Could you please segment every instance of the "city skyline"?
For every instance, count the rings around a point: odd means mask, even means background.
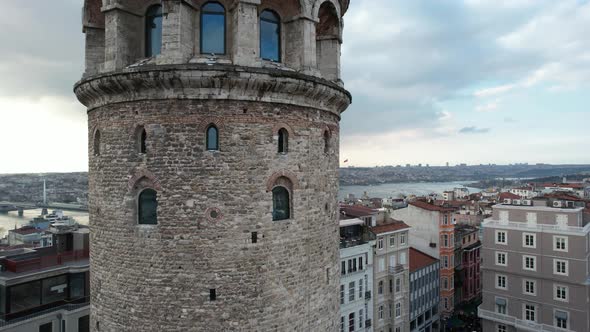
[[[418,2],[414,3],[367,0],[353,2],[345,21],[345,43],[342,50],[343,81],[354,97],[352,106],[342,116],[340,165],[369,166],[407,164],[453,165],[458,163],[477,164],[541,163],[570,164],[590,163],[590,157],[583,154],[590,136],[585,127],[589,113],[584,108],[585,92],[590,84],[590,41],[583,35],[590,27],[590,4],[586,1],[502,1],[470,0],[450,3]],[[0,56],[0,108],[4,111],[0,118],[4,125],[0,138],[5,144],[0,173],[87,171],[87,132],[85,111],[72,94],[72,86],[83,71],[83,40],[79,19],[81,1],[69,0],[58,3],[29,4],[14,0],[10,0],[4,5],[11,14],[0,24],[2,37],[12,46]]]

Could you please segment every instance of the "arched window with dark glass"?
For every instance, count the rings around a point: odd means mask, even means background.
[[[274,12],[270,10],[263,10],[260,15],[260,56],[262,59],[276,62],[280,62],[280,58],[281,54],[280,49],[281,42],[280,40],[281,30],[280,26],[281,24],[279,16]]]
[[[217,127],[214,125],[209,125],[206,132],[206,149],[210,151],[215,151],[219,150],[219,133]]]
[[[201,49],[201,54],[225,54],[225,49],[226,19],[224,6],[217,2],[209,2],[201,7],[201,33],[200,37]]]
[[[288,151],[288,132],[286,129],[282,128],[278,131],[278,153],[287,153]]]
[[[272,192],[273,198],[273,211],[272,215],[274,221],[290,219],[290,198],[289,192],[286,188],[281,186],[276,186],[278,187],[273,188]]]
[[[145,129],[146,128],[141,127],[139,131],[138,144],[138,152],[142,154],[145,154],[147,151],[147,133]]]
[[[162,6],[160,5],[152,5],[147,11],[145,19],[146,26],[145,27],[146,38],[145,41],[145,52],[146,57],[152,57],[157,55],[161,53],[162,39],[162,25],[163,27]]]
[[[93,148],[94,154],[95,156],[99,156],[101,152],[100,150],[101,138],[101,134],[99,130],[96,130],[94,137]]]
[[[157,198],[157,192],[152,189],[144,189],[140,194],[138,200],[138,223],[141,224],[153,225],[157,224],[157,209],[158,205]]]

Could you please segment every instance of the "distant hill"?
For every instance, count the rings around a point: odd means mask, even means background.
[[[56,173],[34,174],[14,174],[0,175],[0,201],[37,203],[43,201],[43,180],[46,180],[47,196],[48,202],[71,203],[85,204],[88,199],[88,175],[85,171],[78,173]]]

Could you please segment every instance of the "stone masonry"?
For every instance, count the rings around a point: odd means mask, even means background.
[[[339,62],[343,18],[349,0],[220,0],[226,11],[226,54],[213,57],[199,53],[200,8],[206,1],[172,0],[86,0],[84,7],[84,31],[86,35],[86,72],[74,89],[79,100],[89,109],[89,196],[91,239],[91,331],[337,331],[339,327],[339,242],[337,205],[340,115],[351,103],[351,95],[341,86]],[[259,12],[272,8],[281,18],[281,63],[269,62],[259,58]],[[152,4],[163,4],[162,54],[144,59],[145,11]],[[137,225],[138,195],[145,188],[157,190],[158,225]],[[276,183],[289,183],[292,215],[288,220],[272,221],[273,198],[271,190]],[[206,151],[206,128],[213,123],[219,130],[219,151]],[[278,131],[283,127],[289,134],[287,154],[277,153]],[[146,129],[146,153],[138,152],[138,133]],[[212,301],[211,290],[217,293]]]

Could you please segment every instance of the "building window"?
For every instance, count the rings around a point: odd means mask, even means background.
[[[273,211],[272,215],[273,217],[273,221],[285,220],[290,219],[290,198],[289,191],[285,187],[281,186],[277,186],[272,189],[273,201]]]
[[[140,127],[136,130],[137,153],[143,154],[147,153],[147,132],[144,126]]]
[[[502,324],[498,324],[497,327],[496,331],[499,332],[507,332],[507,326]]]
[[[568,261],[564,260],[556,259],[554,259],[554,274],[566,276],[568,276]]]
[[[96,130],[94,136],[93,147],[93,151],[95,156],[99,156],[101,152],[100,150],[101,140],[101,134],[99,130]]]
[[[527,321],[535,322],[536,320],[536,309],[535,305],[527,304],[525,304],[524,307],[524,319]]]
[[[380,305],[378,308],[378,317],[381,321],[383,319],[383,315],[384,311],[383,305]]]
[[[389,243],[390,247],[394,247],[395,245],[395,236],[393,235],[392,234],[389,238]]]
[[[90,322],[89,315],[84,315],[86,316],[79,317],[78,320],[78,332],[89,332],[90,330],[89,325],[90,327]]]
[[[346,261],[342,260],[344,261],[341,261],[341,275],[345,275],[346,273]]]
[[[138,201],[138,224],[153,225],[157,224],[157,209],[158,205],[157,198],[157,192],[154,190],[149,188],[142,191],[139,196]]]
[[[324,153],[329,153],[330,149],[330,143],[331,135],[329,131],[325,129],[323,137],[324,141]]]
[[[358,258],[359,270],[363,270],[363,258],[362,256]]]
[[[349,316],[349,332],[354,332],[355,328],[355,313],[350,313]]]
[[[379,261],[378,272],[382,272],[385,271],[385,262],[384,258],[379,258]]]
[[[401,317],[401,303],[399,302],[395,304],[395,317],[397,318]]]
[[[406,235],[404,234],[400,234],[400,245],[402,245],[402,246],[406,244]]]
[[[501,244],[506,245],[507,243],[507,235],[506,231],[496,231],[496,244]]]
[[[360,309],[359,312],[359,328],[362,328],[363,326],[363,320],[364,316],[363,313],[363,309]]]
[[[219,149],[219,133],[218,128],[214,125],[212,124],[207,127],[206,134],[206,149],[209,151],[218,151]]]
[[[378,293],[379,295],[383,294],[383,281],[379,281],[378,284]]]
[[[503,252],[496,252],[496,265],[505,266],[507,266],[507,253]]]
[[[360,279],[358,283],[359,285],[359,299],[362,299],[363,297],[363,279]]]
[[[39,332],[53,332],[53,324],[54,323],[50,322],[39,326]]]
[[[351,302],[355,300],[355,293],[356,295],[355,287],[355,283],[354,281],[349,283],[349,301]]]
[[[344,285],[340,285],[340,304],[344,304],[345,300],[345,287]]]
[[[281,32],[279,16],[274,12],[270,10],[264,10],[260,15],[260,55],[262,59],[276,62],[280,62]]]
[[[567,252],[568,250],[568,238],[563,236],[555,236],[553,237],[554,241],[554,250],[557,251]]]
[[[503,289],[507,289],[507,277],[504,275],[496,275],[496,288]]]
[[[383,243],[384,245],[383,241],[383,238],[378,238],[378,249],[383,249]]]
[[[444,309],[447,310],[449,309],[449,302],[448,298],[444,297],[443,300]]]
[[[523,233],[523,247],[530,248],[536,248],[536,235],[531,233]]]
[[[507,303],[506,299],[502,298],[496,298],[496,312],[500,314],[506,315]]]
[[[449,268],[449,260],[448,256],[442,256],[443,262],[443,268]]]
[[[286,129],[282,128],[278,131],[278,153],[287,153],[288,151],[288,133]]]
[[[393,280],[390,279],[389,282],[389,292],[392,293],[393,293]]]
[[[445,234],[443,234],[442,236],[441,234],[442,240],[442,247],[447,248],[449,247],[449,236]]]
[[[401,278],[396,278],[395,285],[396,285],[395,288],[396,293],[401,292]]]
[[[448,279],[447,277],[443,277],[442,280],[442,289],[444,290],[448,290],[449,288]]]
[[[523,269],[526,270],[532,271],[536,271],[536,257],[534,256],[528,256],[524,255],[523,258]]]
[[[448,225],[448,215],[443,215],[443,225]]]
[[[225,54],[225,9],[219,2],[209,2],[201,7],[201,36],[200,34],[201,50],[201,54]]]
[[[555,294],[554,298],[555,300],[567,302],[568,300],[568,287],[559,285],[555,285],[554,288],[554,294]]]
[[[568,328],[568,313],[563,311],[557,310],[555,312],[555,326],[559,328],[566,329]]]
[[[536,281],[532,280],[524,280],[523,283],[523,290],[524,294],[536,296]]]
[[[145,29],[146,33],[145,48],[145,57],[152,57],[161,54],[162,38],[162,5],[153,5],[147,10],[146,17],[146,25]]]
[[[340,328],[340,332],[344,332],[345,324],[345,320],[344,316],[341,316]]]

